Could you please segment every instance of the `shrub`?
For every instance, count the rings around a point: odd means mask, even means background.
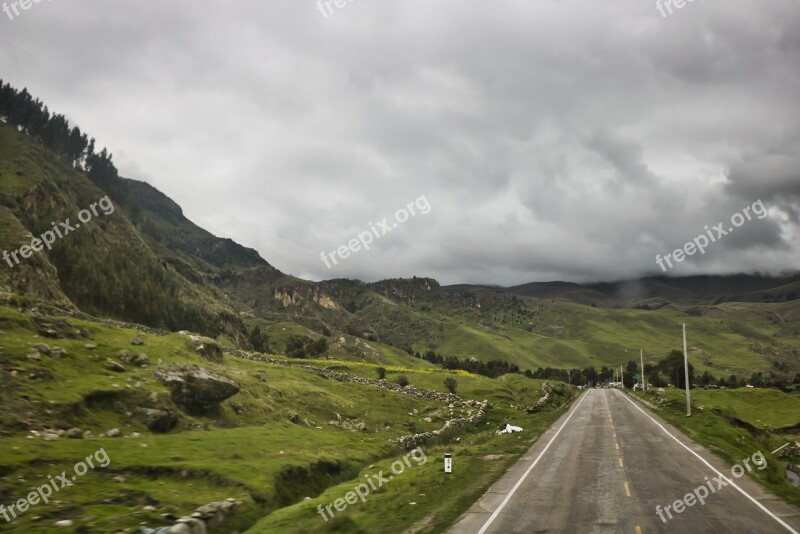
[[[448,391],[453,394],[456,394],[457,385],[457,381],[453,378],[449,377],[444,380],[444,384]]]
[[[386,369],[382,367],[378,367],[376,370],[377,374],[379,380],[385,379],[386,375]]]
[[[410,383],[407,377],[403,374],[402,374],[397,377],[396,383],[402,387],[407,387]]]

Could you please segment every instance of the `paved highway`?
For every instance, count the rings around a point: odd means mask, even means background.
[[[798,533],[800,529],[800,511],[763,490],[746,476],[735,478],[726,464],[617,390],[593,389],[587,391],[485,495],[450,529],[451,533],[624,533],[637,534],[661,532],[676,533]],[[750,468],[757,469],[757,457],[748,459]],[[676,508],[674,502],[689,497]]]

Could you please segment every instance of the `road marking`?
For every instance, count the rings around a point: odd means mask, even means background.
[[[616,450],[619,450],[620,448],[620,447],[618,443],[615,443]]]
[[[788,530],[794,534],[800,534],[792,527],[785,522],[764,506],[757,500],[738,486],[738,485],[715,468],[701,456],[682,442],[674,435],[669,432],[657,421],[643,410],[635,403],[625,395],[621,393],[624,399],[631,403],[634,407],[646,416],[664,432],[718,475],[764,512]]]
[[[636,525],[635,528],[635,533],[638,534],[642,534],[642,531],[639,525]]]
[[[619,465],[620,467],[624,467],[623,463],[623,459],[621,458],[619,458]]]
[[[626,492],[627,497],[631,497],[631,495],[630,488],[628,482],[624,482],[625,494]]]
[[[559,428],[555,434],[517,482],[505,498],[478,532],[478,534],[484,534],[491,524],[510,500],[513,495],[525,480],[529,474],[552,444],[572,417],[577,411],[579,407],[588,395],[584,395],[573,409],[565,421]]]

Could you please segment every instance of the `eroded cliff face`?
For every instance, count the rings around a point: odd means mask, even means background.
[[[288,307],[292,305],[301,305],[306,302],[313,302],[326,309],[333,310],[341,309],[332,296],[322,293],[317,287],[313,288],[276,288],[274,292],[274,298],[284,307]]]

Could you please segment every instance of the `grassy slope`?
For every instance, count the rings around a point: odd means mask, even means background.
[[[158,526],[161,513],[183,514],[206,502],[233,497],[245,502],[242,514],[225,528],[241,528],[288,502],[316,496],[329,485],[354,479],[368,465],[401,455],[389,442],[402,435],[440,428],[451,412],[446,406],[368,387],[328,380],[300,369],[272,366],[226,356],[224,365],[210,364],[192,353],[182,335],[148,336],[144,347],[131,347],[130,341],[138,332],[67,318],[72,325],[88,330],[91,340],[43,340],[35,335],[28,315],[0,305],[0,480],[0,503],[11,503],[42,483],[47,474],[57,474],[103,446],[111,459],[108,468],[95,470],[58,494],[59,505],[38,505],[13,523],[12,532],[48,532],[55,520],[70,518],[85,532],[106,532],[133,528],[141,521]],[[433,456],[440,446],[452,446],[470,483],[458,484],[445,494],[429,493],[429,502],[420,512],[447,507],[450,512],[437,512],[436,525],[464,509],[506,465],[506,460],[487,462],[480,459],[487,451],[519,454],[558,412],[527,415],[500,404],[491,410],[485,430],[470,431],[459,446],[453,446],[454,434],[430,449]],[[183,415],[180,425],[168,435],[155,435],[129,413],[137,406],[149,406],[154,394],[161,407],[170,403],[166,390],[151,374],[157,363],[196,363],[239,381],[243,390],[223,404],[219,413],[205,417]],[[461,396],[533,403],[540,394],[540,383],[515,376],[501,380],[433,370],[389,367],[390,379],[405,373],[411,383],[444,392],[444,377],[456,376]],[[152,368],[130,368],[123,374],[104,370],[104,359],[123,349],[149,354]],[[83,440],[46,441],[25,438],[27,428],[38,429],[44,426],[79,427],[92,433]],[[381,497],[397,509],[408,497],[406,486],[422,484],[437,471],[433,461],[414,475],[388,489]],[[338,466],[334,473],[320,473],[305,481],[284,481],[276,494],[276,482],[288,465],[307,468],[321,459]],[[65,349],[69,355],[57,360],[45,356],[40,362],[25,357],[31,344],[44,341]],[[494,437],[492,430],[507,419],[527,428],[523,436]],[[347,432],[327,423],[339,417],[366,422],[366,432]],[[351,372],[374,377],[376,364],[342,362]],[[140,431],[141,437],[107,438],[101,435],[116,426],[127,436]],[[408,526],[417,519],[416,512],[406,516],[398,515],[390,524]],[[29,377],[36,369],[51,372],[53,379],[33,379]],[[300,424],[288,422],[289,411],[299,412]],[[366,515],[356,522],[367,525],[376,518]],[[145,504],[156,505],[157,512],[142,512]],[[331,365],[335,362],[299,360],[304,363]],[[98,346],[94,351],[84,347],[87,341]]]
[[[800,366],[790,351],[800,349],[800,343],[791,325],[797,319],[799,304],[795,303],[772,304],[729,303],[712,308],[703,316],[689,315],[671,306],[652,311],[633,309],[604,309],[559,301],[536,302],[538,311],[533,333],[514,328],[483,326],[470,321],[439,317],[443,327],[443,336],[431,342],[419,341],[413,348],[422,351],[432,347],[438,352],[463,358],[474,357],[482,360],[505,359],[523,368],[554,367],[612,366],[638,359],[638,348],[644,348],[645,362],[655,362],[681,346],[681,323],[687,324],[691,363],[700,372],[707,370],[718,376],[750,376],[753,372],[770,370],[773,361],[785,361],[799,372]]]
[[[363,470],[353,479],[330,488],[318,497],[280,510],[258,522],[248,533],[259,534],[278,532],[301,534],[319,531],[357,533],[440,532],[452,523],[482,495],[486,488],[500,477],[563,412],[558,408],[535,416],[525,415],[501,405],[495,405],[486,424],[487,431],[468,433],[458,442],[431,444],[422,448],[427,458],[424,463],[411,460],[411,465],[381,488],[367,496],[365,502],[358,501],[343,512],[336,512],[336,517],[326,522],[318,513],[317,506],[325,507],[345,495],[368,476],[376,476],[381,471],[386,475],[391,474],[391,463],[402,458],[400,452]],[[525,431],[512,435],[494,436],[491,432],[501,422],[510,422],[523,426]],[[490,396],[503,397],[506,393],[487,389],[485,385],[473,384],[462,389],[486,393]],[[445,452],[453,455],[453,474],[443,474],[443,460]],[[417,376],[409,376],[412,383],[424,382]],[[475,378],[468,382],[459,376],[459,385],[480,380]],[[435,382],[434,373],[430,373],[431,380]],[[520,385],[506,382],[506,386]]]
[[[12,279],[22,276],[38,276],[42,269],[58,268],[58,286],[78,306],[87,312],[130,320],[154,326],[170,326],[176,329],[188,326],[216,335],[221,327],[237,336],[242,335],[237,313],[219,292],[201,280],[192,281],[163,263],[154,249],[148,246],[123,209],[115,205],[114,213],[99,215],[54,243],[52,249],[36,253],[22,264],[0,274],[0,283],[11,283],[19,290],[26,289]],[[24,233],[38,235],[51,228],[50,222],[69,220],[75,226],[78,212],[107,194],[81,173],[71,168],[46,149],[8,125],[0,124],[0,200],[10,212],[2,208],[3,230],[0,234],[0,249],[14,250],[31,241]],[[28,291],[33,296],[53,301],[40,291]]]

